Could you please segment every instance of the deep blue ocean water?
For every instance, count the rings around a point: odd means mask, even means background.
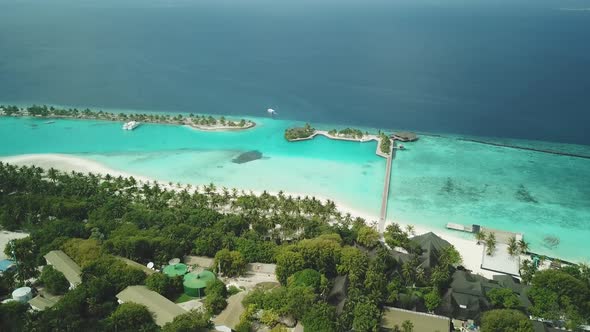
[[[485,136],[520,138],[583,144],[590,144],[590,136],[586,132],[590,115],[590,11],[578,10],[590,7],[586,0],[499,1],[355,0],[334,1],[287,0],[281,1],[259,0],[141,0],[0,0],[0,102],[43,103],[133,109],[260,115],[269,107],[277,109],[282,118],[289,119]]]
[[[324,139],[290,144],[282,139],[284,128],[310,121],[327,129],[348,125],[445,133],[444,137],[424,136],[396,158],[393,167],[388,220],[409,222],[443,231],[446,222],[471,223],[524,233],[534,251],[587,262],[590,249],[587,239],[590,235],[590,160],[470,143],[455,138],[488,136],[499,142],[590,155],[590,136],[587,129],[590,117],[590,13],[588,0],[495,1],[361,0],[336,1],[204,0],[0,0],[0,103],[28,104],[41,103],[118,110],[142,110],[264,116],[268,106],[279,110],[278,120],[255,118],[259,126],[247,132],[205,133],[178,126],[144,125],[132,132],[122,132],[120,123],[62,120],[47,125],[44,120],[0,118],[0,157],[29,153],[63,153],[94,160],[114,169],[165,181],[201,184],[213,182],[221,186],[311,194],[334,199],[361,212],[377,215],[380,205],[385,161],[374,155],[374,143],[337,142]],[[231,162],[239,153],[254,149],[263,152],[264,159],[240,165]],[[544,246],[546,236],[557,236],[563,241],[556,249]],[[535,199],[523,199],[521,191]]]

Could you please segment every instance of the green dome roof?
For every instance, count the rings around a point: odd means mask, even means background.
[[[215,280],[216,278],[215,274],[210,271],[205,270],[197,274],[189,273],[184,276],[184,280],[183,284],[185,288],[196,289],[202,289],[206,287],[209,282]]]
[[[187,265],[186,265],[182,263],[178,263],[180,264],[170,265],[166,266],[163,271],[167,276],[172,277],[181,276],[185,275],[188,271]]]

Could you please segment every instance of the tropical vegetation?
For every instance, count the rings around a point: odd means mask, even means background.
[[[21,108],[13,105],[0,105],[0,116],[25,116],[47,118],[93,119],[97,120],[116,121],[127,122],[132,120],[147,123],[188,125],[196,127],[206,127],[219,126],[231,128],[248,128],[252,127],[256,124],[249,120],[242,119],[238,120],[231,120],[227,119],[223,116],[216,118],[210,115],[200,115],[191,113],[187,115],[180,114],[176,115],[152,113],[117,113],[101,111],[94,111],[87,108],[83,110],[75,108],[60,108],[52,106],[40,105],[33,105],[25,108]]]
[[[315,128],[311,127],[310,123],[306,123],[303,127],[297,127],[285,129],[284,138],[290,141],[299,139],[303,139],[311,137],[315,132]]]
[[[3,229],[28,231],[31,236],[10,242],[6,253],[14,255],[19,265],[18,271],[0,276],[0,296],[21,285],[45,286],[62,277],[51,276],[51,269],[46,266],[38,284],[27,280],[39,276],[38,267],[44,264],[43,256],[51,250],[61,249],[82,267],[82,283],[72,290],[64,290],[63,280],[56,282],[65,293],[55,306],[42,312],[29,312],[16,304],[0,304],[0,318],[11,317],[9,322],[0,320],[2,330],[44,331],[48,330],[99,331],[124,330],[130,320],[137,327],[153,328],[151,317],[140,307],[118,305],[115,295],[129,285],[144,285],[173,300],[181,290],[180,280],[156,273],[149,276],[122,261],[121,256],[141,263],[154,262],[160,267],[171,258],[192,254],[214,257],[221,273],[230,276],[243,275],[246,262],[275,263],[279,286],[272,288],[262,287],[247,294],[243,302],[247,309],[240,319],[239,332],[263,325],[281,331],[286,319],[298,320],[321,331],[374,331],[378,329],[382,310],[386,305],[415,310],[437,312],[462,258],[452,246],[436,252],[433,266],[423,266],[421,259],[424,250],[410,238],[412,229],[393,223],[387,227],[382,237],[362,219],[337,212],[334,202],[308,197],[293,197],[280,192],[276,195],[246,193],[213,185],[165,187],[158,183],[139,182],[132,177],[127,178],[63,172],[0,163],[0,224]],[[583,266],[564,267],[558,270],[538,271],[532,266],[526,280],[531,286],[529,296],[533,306],[526,314],[565,323],[572,328],[586,322],[590,316],[590,270]],[[161,329],[165,331],[200,331],[211,327],[210,317],[224,309],[228,294],[224,284],[216,280],[206,287],[205,311],[181,315]],[[489,332],[516,321],[514,331],[527,331],[522,316],[511,311],[494,311],[482,318],[482,330],[487,324]],[[495,308],[525,311],[508,291],[488,291],[487,296]],[[342,312],[336,315],[329,295],[336,281],[346,279],[343,287],[346,295],[341,304]],[[404,260],[396,258],[396,248],[404,251]]]
[[[387,134],[386,134],[382,132],[379,134],[380,140],[380,147],[379,147],[381,152],[388,155],[391,154],[392,150],[392,141]]]
[[[364,137],[362,136],[368,135],[368,132],[364,132],[358,129],[352,128],[347,128],[339,130],[333,129],[329,131],[328,132],[329,135],[342,137],[360,139]]]

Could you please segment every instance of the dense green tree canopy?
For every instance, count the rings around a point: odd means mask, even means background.
[[[302,319],[302,323],[306,330],[312,331],[337,332],[336,321],[336,315],[335,308],[324,302],[318,302],[311,308],[305,314]]]
[[[228,296],[226,285],[219,279],[216,279],[209,282],[205,290],[206,297],[204,303],[206,310],[211,314],[215,315],[220,313],[227,305],[226,299]]]
[[[368,268],[368,256],[357,248],[346,246],[341,251],[341,257],[339,265],[337,266],[337,270],[340,275],[348,275],[349,280],[351,284],[357,285],[364,280],[365,274]]]
[[[63,274],[59,271],[55,269],[50,265],[44,267],[40,277],[41,282],[49,293],[56,295],[61,295],[65,293],[69,289],[70,285],[68,281]]]
[[[29,308],[28,304],[15,301],[11,301],[11,302],[0,304],[0,331],[13,332],[19,332],[25,330],[25,325],[27,321],[27,311]]]
[[[215,256],[215,267],[219,269],[219,272],[225,276],[232,277],[240,276],[245,273],[246,267],[246,262],[240,252],[236,251],[231,251],[227,249],[221,249]]]
[[[183,291],[183,278],[180,276],[172,278],[167,276],[163,273],[154,273],[147,277],[145,281],[146,286],[150,289],[172,300],[176,299]]]
[[[123,332],[146,331],[154,331],[158,330],[158,326],[154,322],[152,315],[145,306],[133,303],[123,303],[117,307],[117,308],[109,317],[107,321],[107,327],[113,331]]]
[[[519,311],[506,309],[500,309],[484,312],[481,323],[481,332],[533,332],[532,324],[528,317]]]
[[[496,288],[487,292],[486,295],[490,301],[490,302],[494,307],[498,308],[513,309],[517,308],[521,305],[520,301],[517,296],[511,289],[505,288]]]
[[[357,237],[357,242],[361,245],[368,248],[374,248],[377,244],[379,241],[379,234],[374,228],[367,226],[363,226],[358,230]]]
[[[571,327],[582,323],[590,318],[590,290],[586,282],[575,277],[566,271],[556,270],[543,270],[535,273],[531,281],[532,287],[529,292],[529,296],[533,304],[531,309],[531,313],[536,316],[548,319],[557,319],[565,317]]]
[[[185,314],[175,317],[173,321],[165,325],[162,329],[163,332],[205,332],[214,327],[213,323],[211,321],[209,315],[201,311],[190,311]]]
[[[287,251],[283,251],[277,255],[276,261],[277,266],[275,272],[278,279],[281,284],[286,285],[288,277],[298,271],[302,270],[305,266],[305,262],[302,254],[297,252]]]
[[[306,287],[310,287],[313,291],[319,294],[324,287],[323,287],[326,282],[322,281],[325,279],[318,271],[311,269],[304,269],[293,274],[288,280],[288,286],[291,287],[301,286]]]
[[[360,301],[354,308],[354,318],[352,324],[353,331],[378,332],[381,315],[379,308],[373,302],[369,301]]]

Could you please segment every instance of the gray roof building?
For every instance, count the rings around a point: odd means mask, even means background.
[[[163,296],[151,290],[144,286],[136,285],[138,286],[129,286],[116,295],[120,303],[132,302],[143,305],[153,314],[154,320],[157,325],[162,326],[171,321],[177,316],[186,313],[184,309],[169,300]]]
[[[436,313],[462,320],[475,319],[484,311],[490,309],[491,305],[486,296],[487,292],[496,288],[507,288],[512,290],[518,297],[523,307],[527,308],[532,305],[526,294],[529,286],[523,285],[513,278],[505,275],[495,275],[491,281],[482,276],[472,274],[466,271],[457,270],[453,275],[453,279],[449,288],[443,297],[442,303]]]
[[[451,247],[451,244],[447,241],[441,238],[432,232],[430,232],[414,237],[410,239],[413,243],[418,245],[423,251],[420,257],[421,261],[420,267],[424,269],[428,269],[432,268],[436,266],[438,262],[438,258],[440,255],[446,248]]]
[[[381,327],[386,331],[393,331],[396,326],[401,327],[404,321],[408,320],[414,325],[414,331],[435,332],[435,331],[442,332],[447,332],[451,331],[451,320],[447,317],[424,313],[401,309],[400,308],[384,307],[381,323]]]
[[[75,287],[82,282],[81,277],[81,268],[67,255],[63,251],[59,250],[54,250],[47,253],[44,257],[49,265],[51,265],[57,270],[64,274],[65,278],[67,279],[70,284],[70,289]]]

